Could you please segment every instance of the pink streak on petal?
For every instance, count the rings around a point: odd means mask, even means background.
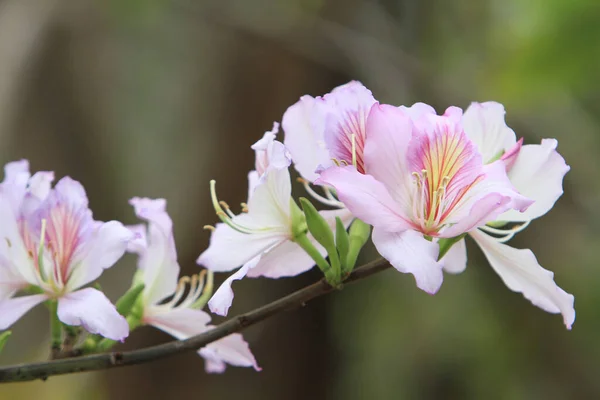
[[[513,147],[509,149],[501,156],[501,160],[505,162],[507,172],[511,170],[515,163],[520,153],[524,138],[521,138]]]

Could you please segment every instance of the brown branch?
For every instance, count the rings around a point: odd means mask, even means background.
[[[326,281],[322,280],[280,299],[254,310],[231,319],[206,332],[182,341],[174,341],[159,345],[133,351],[104,353],[68,359],[62,359],[45,362],[13,365],[0,368],[0,383],[46,379],[51,376],[79,372],[101,370],[144,363],[160,359],[187,351],[196,350],[232,333],[238,332],[248,327],[280,313],[302,307],[306,302],[335,290]],[[344,282],[347,283],[357,281],[389,268],[389,264],[386,260],[380,259],[355,269]]]

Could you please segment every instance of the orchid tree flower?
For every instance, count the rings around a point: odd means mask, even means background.
[[[485,224],[509,209],[525,210],[533,202],[517,192],[509,182],[503,161],[499,161],[485,165],[476,145],[465,134],[461,121],[463,111],[454,107],[447,108],[445,115],[439,116],[429,108],[421,104],[409,109],[377,104],[372,107],[366,121],[363,168],[357,162],[347,166],[333,166],[322,172],[316,183],[334,187],[340,199],[356,217],[373,226],[372,240],[379,252],[400,272],[413,274],[418,287],[431,294],[437,292],[443,281],[442,265],[438,260],[439,246],[435,238],[454,238]]]
[[[298,102],[288,108],[282,117],[282,126],[285,133],[284,143],[291,153],[295,167],[302,177],[301,181],[310,195],[322,203],[334,207],[342,208],[343,204],[334,198],[329,188],[323,187],[326,197],[315,192],[309,185],[319,177],[319,172],[335,164],[349,165],[356,164],[357,170],[364,173],[364,164],[363,151],[367,133],[366,126],[369,113],[371,108],[376,102],[370,90],[357,81],[352,81],[336,88],[332,92],[320,97],[302,96]]]
[[[531,250],[527,249],[516,249],[504,244],[516,234],[526,228],[531,221],[547,213],[563,193],[562,184],[563,178],[570,168],[560,154],[556,151],[557,143],[556,139],[543,139],[539,145],[522,145],[522,139],[517,141],[514,131],[505,124],[505,108],[497,102],[474,103],[466,110],[462,121],[466,134],[479,149],[486,164],[499,159],[504,162],[509,179],[519,192],[536,202],[523,212],[508,210],[487,224],[468,232],[483,251],[492,267],[511,290],[521,293],[535,305],[550,313],[561,313],[566,326],[570,329],[575,319],[574,297],[556,285],[553,279],[553,273],[540,266]],[[467,258],[464,240],[453,246],[442,260],[447,271],[455,273],[462,272],[466,267]]]
[[[103,272],[121,258],[134,235],[118,221],[103,222],[93,220],[84,188],[77,182],[68,177],[62,178],[53,189],[51,185],[54,177],[52,172],[38,172],[31,177],[27,160],[7,164],[5,168],[5,178],[0,187],[0,293],[0,329],[6,329],[37,304],[48,301],[56,305],[55,317],[67,325],[82,326],[90,333],[98,334],[110,339],[122,341],[129,335],[128,324],[102,292],[93,288],[81,288],[99,277]],[[36,294],[16,296],[22,290]]]
[[[268,132],[252,147],[256,153],[256,169],[249,174],[250,190],[248,202],[242,204],[243,212],[237,216],[233,214],[226,203],[218,201],[213,180],[211,184],[211,194],[214,206],[223,222],[216,225],[212,232],[209,247],[199,256],[197,263],[214,272],[226,272],[241,267],[238,271],[231,275],[217,291],[209,303],[212,312],[225,316],[233,300],[232,282],[246,276],[276,278],[295,276],[312,268],[315,264],[315,257],[321,257],[327,252],[313,238],[306,234],[305,223],[297,218],[301,211],[291,197],[291,185],[288,167],[291,163],[291,158],[284,145],[276,140],[273,132]],[[347,210],[326,210],[319,213],[335,228],[335,217],[340,216],[348,226],[351,217]],[[316,254],[307,254],[307,248],[316,250]]]
[[[166,211],[166,201],[162,199],[134,198],[130,201],[138,217],[148,223],[130,227],[137,237],[129,246],[129,250],[139,255],[137,281],[144,283],[144,291],[140,294],[141,318],[140,323],[153,326],[181,340],[200,334],[213,328],[210,324],[211,316],[200,309],[205,306],[212,289],[212,281],[206,288],[204,284],[206,270],[198,275],[178,279],[180,268],[178,263],[172,228],[172,221]],[[206,372],[220,373],[225,370],[226,364],[242,367],[253,367],[256,371],[260,370],[253,355],[241,334],[235,333],[201,348],[197,353],[205,359]]]

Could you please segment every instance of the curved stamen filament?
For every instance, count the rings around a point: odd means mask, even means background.
[[[500,243],[505,243],[512,239],[516,234],[522,231],[528,227],[531,221],[532,220],[527,220],[522,224],[514,227],[510,229],[500,229],[491,227],[486,225],[479,228],[487,233],[495,235],[499,235],[502,237],[492,237]]]
[[[320,202],[325,205],[340,208],[344,207],[343,203],[340,202],[334,198],[329,191],[325,187],[324,189],[328,195],[329,198],[326,198],[314,191],[307,180],[302,178],[298,178],[297,181],[302,183],[307,193],[316,200]]]
[[[191,277],[186,276],[182,277],[179,281],[173,297],[170,301],[162,305],[169,308],[178,308],[176,307],[190,308],[202,295],[204,291],[204,282],[206,274],[206,270],[203,270],[202,272],[196,275],[192,275]],[[184,297],[187,289],[187,295]]]
[[[216,181],[211,179],[210,184],[211,200],[217,216],[221,219],[220,220],[229,226],[233,229],[241,233],[247,234],[251,234],[256,232],[255,230],[245,227],[233,221],[235,215],[230,211],[228,205],[226,208],[227,212],[222,208],[222,203],[226,205],[227,203],[219,201],[216,192]]]

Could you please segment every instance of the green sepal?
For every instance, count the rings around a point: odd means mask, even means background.
[[[331,228],[327,222],[312,204],[312,203],[305,198],[299,198],[300,202],[306,218],[306,223],[309,231],[316,241],[322,245],[327,251],[332,268],[337,276],[341,276],[341,267],[339,257],[336,246],[334,235]]]
[[[290,211],[292,230],[292,235],[294,238],[298,236],[305,235],[308,229],[306,221],[306,217],[300,208],[293,199],[290,199]]]
[[[130,314],[134,306],[142,294],[145,288],[145,283],[137,283],[132,286],[116,303],[116,308],[119,313],[120,314],[126,317]]]
[[[3,348],[4,348],[8,340],[12,333],[12,331],[8,330],[9,331],[5,331],[0,334],[0,352],[2,352]]]
[[[371,226],[358,219],[355,219],[350,227],[349,234],[349,248],[345,263],[346,267],[344,274],[350,273],[353,269],[356,263],[359,254],[363,246],[365,245],[369,238],[371,230]]]
[[[438,261],[442,259],[447,253],[453,245],[457,243],[461,240],[466,236],[466,233],[465,233],[458,236],[450,238],[442,238],[438,240],[439,250]]]
[[[346,264],[347,255],[349,250],[349,237],[345,226],[340,218],[336,216],[336,244],[341,263],[342,273],[347,269]]]

